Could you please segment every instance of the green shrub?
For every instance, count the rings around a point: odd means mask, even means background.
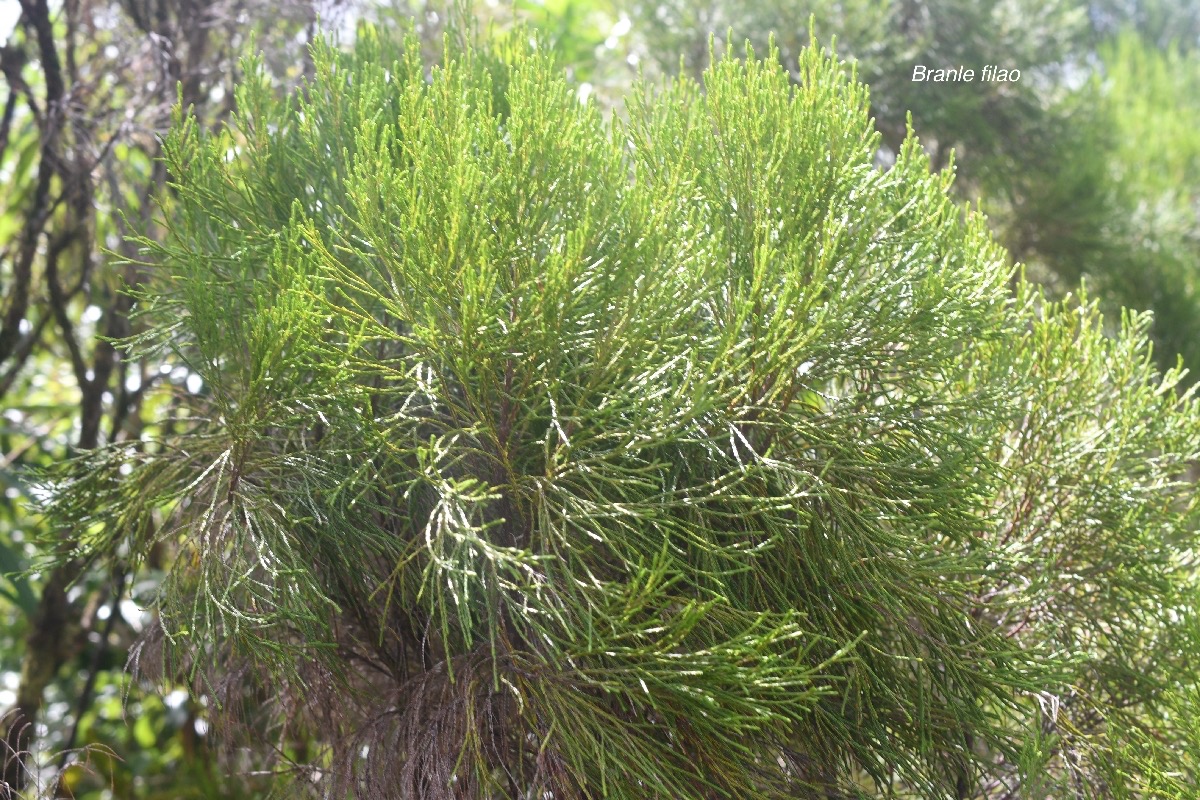
[[[172,438],[147,443],[130,475],[99,451],[52,491],[51,513],[84,528],[85,554],[142,557],[158,541],[178,552],[159,597],[168,668],[189,673],[221,718],[259,727],[258,758],[303,761],[302,782],[333,798],[617,798],[1149,796],[1150,787],[1195,787],[1195,764],[1182,765],[1193,608],[1194,505],[1183,475],[1200,442],[1195,403],[1153,370],[1141,316],[1107,339],[1092,304],[1049,305],[1017,279],[979,217],[955,205],[911,137],[891,170],[878,170],[866,90],[832,57],[806,49],[794,84],[773,59],[720,59],[705,75],[704,92],[685,79],[629,100],[629,121],[607,128],[594,106],[581,104],[545,52],[517,37],[482,49],[448,47],[442,67],[426,68],[415,39],[394,46],[364,28],[352,53],[317,47],[315,83],[283,102],[249,69],[232,128],[209,133],[181,113],[165,148],[175,187],[166,246],[146,240],[158,279],[141,304],[154,330],[136,346],[170,350],[204,381]]]

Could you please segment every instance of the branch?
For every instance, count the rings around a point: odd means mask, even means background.
[[[105,655],[109,647],[109,641],[116,622],[120,615],[120,607],[125,581],[125,573],[120,571],[112,578],[115,587],[110,606],[110,612],[92,655],[85,684],[79,696],[74,720],[68,736],[63,746],[58,766],[59,772],[58,779],[62,781],[78,736],[81,721],[90,705],[98,674]]]
[[[16,103],[18,92],[15,87],[10,86],[8,97],[5,104],[3,115],[0,119],[0,161],[1,163],[9,143],[11,127],[15,112]]]
[[[56,104],[61,101],[65,93],[61,64],[56,46],[50,11],[47,0],[20,0],[24,15],[35,31],[43,70],[46,82],[48,104]],[[48,108],[52,114],[54,109]]]
[[[20,325],[28,309],[29,293],[37,247],[48,212],[51,181],[54,175],[64,87],[47,0],[21,0],[24,16],[35,31],[46,85],[47,112],[45,120],[37,179],[32,206],[21,235],[21,245],[13,271],[13,285],[0,333],[0,363],[6,361],[13,352],[20,338]]]
[[[42,316],[34,325],[32,330],[17,344],[11,355],[11,364],[8,370],[0,380],[0,400],[4,397],[12,387],[18,375],[40,339],[51,318],[50,316]]]
[[[67,297],[58,281],[58,257],[75,237],[72,231],[55,239],[46,256],[46,276],[51,310],[61,330],[69,354],[76,379],[82,390],[86,390],[92,381],[87,375],[88,369],[71,320],[67,308]]]
[[[20,337],[20,327],[28,308],[29,292],[33,270],[33,263],[46,214],[50,184],[54,170],[44,153],[39,165],[37,182],[32,209],[22,233],[20,249],[13,270],[13,282],[7,311],[4,316],[3,325],[0,329],[0,363],[6,361],[13,352]]]

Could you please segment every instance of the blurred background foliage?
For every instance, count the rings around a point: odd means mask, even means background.
[[[1052,293],[1070,291],[1084,278],[1117,320],[1121,306],[1154,311],[1152,334],[1161,364],[1200,367],[1200,5],[1189,0],[526,0],[478,3],[470,12],[432,3],[292,0],[0,0],[0,557],[0,704],[8,745],[31,756],[4,760],[4,778],[33,794],[82,798],[257,797],[269,790],[272,776],[247,774],[251,761],[235,750],[212,748],[204,707],[178,688],[144,685],[127,678],[126,663],[171,552],[151,553],[141,574],[76,562],[41,571],[34,537],[58,536],[66,547],[81,531],[46,532],[34,508],[37,470],[103,443],[124,442],[137,449],[147,433],[168,434],[180,415],[178,397],[206,389],[184,365],[127,359],[110,341],[139,330],[124,288],[142,281],[125,236],[134,230],[156,235],[155,204],[170,213],[170,182],[158,149],[175,101],[194,107],[204,124],[215,127],[232,111],[239,56],[254,49],[283,92],[311,70],[306,45],[321,27],[349,40],[358,18],[398,27],[411,17],[434,58],[450,18],[466,15],[483,34],[523,21],[540,29],[581,96],[619,115],[619,99],[635,75],[698,74],[727,38],[752,41],[761,54],[772,36],[786,65],[793,65],[812,28],[818,40],[835,46],[871,87],[872,111],[885,144],[879,166],[888,167],[911,123],[937,167],[957,169],[956,192],[985,210],[999,239]],[[913,65],[1020,68],[1018,83],[931,84],[911,81]]]

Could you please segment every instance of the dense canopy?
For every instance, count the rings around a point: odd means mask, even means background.
[[[1185,477],[1200,445],[1196,403],[1151,362],[1144,317],[1130,315],[1112,337],[1087,299],[1050,304],[1015,272],[978,215],[954,203],[911,133],[890,170],[879,168],[866,88],[830,54],[805,48],[792,78],[774,59],[721,57],[703,76],[636,91],[625,120],[606,124],[594,104],[580,103],[544,48],[517,35],[483,49],[449,44],[440,66],[427,67],[415,36],[397,44],[364,28],[351,52],[316,46],[313,81],[283,101],[253,64],[238,94],[235,124],[210,132],[181,109],[165,147],[174,193],[165,204],[166,241],[142,240],[154,276],[138,301],[151,330],[132,344],[140,354],[172,353],[204,382],[168,437],[101,448],[70,464],[45,488],[52,518],[85,532],[68,558],[139,557],[160,541],[183,547],[159,593],[161,622],[134,654],[137,667],[190,676],[223,722],[271,732],[277,757],[325,797],[433,798],[1002,797],[1185,797],[1195,786],[1200,734],[1188,714],[1195,629],[1195,505]]]

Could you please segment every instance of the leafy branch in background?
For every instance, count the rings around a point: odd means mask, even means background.
[[[1108,339],[1092,302],[1050,303],[1013,274],[980,217],[957,206],[911,134],[881,172],[866,88],[826,53],[803,49],[792,73],[775,57],[718,58],[699,85],[682,77],[656,93],[639,85],[624,121],[607,128],[594,104],[580,104],[546,51],[519,34],[484,48],[448,46],[440,67],[427,68],[415,35],[397,42],[362,28],[351,53],[317,45],[312,83],[280,100],[259,64],[246,68],[231,126],[209,131],[181,107],[164,149],[174,191],[165,240],[143,238],[149,284],[137,295],[146,332],[128,343],[135,354],[186,364],[205,389],[186,398],[173,434],[96,450],[63,467],[46,488],[50,518],[81,532],[67,559],[142,559],[158,545],[179,549],[159,596],[160,620],[133,653],[142,671],[189,678],[229,737],[252,731],[256,764],[324,796],[372,798],[597,797],[848,797],[1187,796],[1197,788],[1189,656],[1195,651],[1195,505],[1185,476],[1200,447],[1196,401],[1153,367],[1141,315]]]

